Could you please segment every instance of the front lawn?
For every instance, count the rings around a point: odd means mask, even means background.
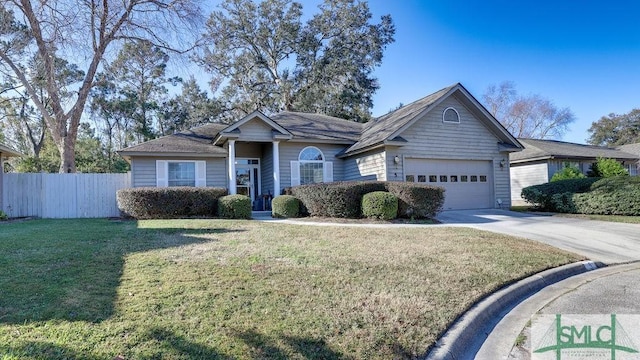
[[[0,359],[111,359],[120,354],[126,359],[245,359],[264,358],[331,359],[410,358],[424,353],[451,321],[480,297],[514,279],[582,258],[535,242],[465,228],[399,228],[379,229],[303,226],[243,221],[205,220],[183,220],[124,222],[101,220],[38,220],[0,225]]]

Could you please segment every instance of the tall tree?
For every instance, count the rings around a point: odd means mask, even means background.
[[[47,124],[43,115],[35,107],[23,85],[8,76],[1,89],[4,96],[0,96],[0,120],[6,124],[6,128],[10,130],[10,135],[22,153],[35,157],[34,164],[41,164],[38,160],[46,138]],[[38,93],[46,111],[52,113],[51,102],[44,89],[46,74],[43,61],[37,54],[27,64],[24,72],[31,85]],[[84,74],[75,64],[71,64],[63,59],[56,59],[54,63],[56,76],[64,86],[69,86],[81,80]],[[72,92],[61,89],[60,94],[62,100],[66,101],[73,96]]]
[[[560,139],[568,130],[570,124],[575,121],[575,115],[568,107],[562,108],[556,107],[552,101],[537,94],[524,96],[518,94],[514,83],[509,81],[489,86],[483,96],[484,105],[495,118],[516,137],[539,139]]]
[[[169,100],[162,107],[162,116],[163,128],[166,134],[173,133],[212,122],[216,122],[221,112],[221,105],[217,100],[209,97],[206,91],[203,91],[196,82],[195,78],[192,77],[182,84],[182,92]]]
[[[160,48],[147,41],[142,40],[129,42],[125,44],[114,61],[106,67],[104,76],[100,76],[101,81],[111,81],[113,89],[111,99],[106,99],[111,102],[110,106],[119,110],[120,116],[125,117],[127,123],[131,125],[134,136],[138,142],[146,141],[155,138],[159,134],[164,134],[163,125],[159,116],[160,108],[168,91],[165,85],[169,83],[176,84],[180,79],[166,77],[166,69],[169,58],[168,54]]]
[[[208,45],[201,62],[213,75],[212,86],[215,91],[222,83],[221,95],[228,105],[229,110],[245,114],[257,109],[270,113],[285,110],[317,112],[365,122],[370,116],[373,95],[378,88],[377,80],[372,75],[374,69],[381,64],[384,50],[392,41],[395,30],[390,15],[383,16],[378,24],[370,23],[372,15],[366,3],[355,0],[326,0],[319,7],[319,11],[303,24],[302,17],[302,4],[289,0],[265,0],[256,4],[250,0],[224,0],[220,6],[220,10],[213,12],[207,24],[207,32],[205,36]]]
[[[633,109],[628,113],[619,115],[612,113],[607,116],[601,117],[598,121],[594,122],[588,130],[590,135],[588,141],[591,145],[610,146],[615,146],[640,142],[640,109]]]
[[[146,39],[163,48],[179,51],[186,51],[191,45],[178,48],[176,38],[187,39],[189,34],[195,34],[200,16],[200,10],[195,0],[137,0],[105,1],[91,0],[81,1],[59,0],[0,0],[2,4],[0,11],[0,68],[3,73],[9,74],[22,83],[35,106],[43,116],[53,139],[60,152],[60,172],[75,172],[75,148],[78,130],[87,99],[94,82],[94,78],[109,50],[128,39]],[[82,66],[84,77],[76,86],[74,100],[67,104],[60,93],[68,89],[56,74],[55,60],[60,59],[87,59]],[[25,73],[24,59],[31,59],[35,53],[42,59],[45,72],[44,85],[46,96],[50,100],[51,112],[47,111],[44,100],[30,83]],[[191,44],[190,40],[181,43]]]

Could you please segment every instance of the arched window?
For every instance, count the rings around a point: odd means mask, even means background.
[[[319,183],[324,181],[324,167],[325,159],[323,153],[318,148],[311,146],[305,148],[300,152],[298,160],[299,160],[300,172],[300,185],[315,183]]]
[[[448,123],[460,123],[460,118],[459,114],[456,109],[453,108],[453,107],[449,107],[444,110],[443,115],[443,122]]]

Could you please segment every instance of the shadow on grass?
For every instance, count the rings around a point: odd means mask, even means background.
[[[243,230],[166,228],[156,229],[141,229],[135,221],[116,222],[103,219],[84,219],[80,220],[40,220],[4,225],[0,234],[0,311],[0,323],[17,324],[34,321],[59,320],[99,322],[107,319],[113,315],[117,289],[120,283],[126,256],[134,253],[214,241],[193,236],[197,234],[212,234]]]
[[[327,344],[322,340],[304,338],[300,337],[284,336],[281,339],[285,344],[304,359],[349,359],[346,356],[329,348]],[[234,335],[254,350],[253,358],[286,359],[290,357],[289,353],[278,346],[272,339],[252,330],[247,330],[238,332]]]

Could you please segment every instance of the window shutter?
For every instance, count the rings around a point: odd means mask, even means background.
[[[291,186],[296,186],[300,185],[300,165],[298,161],[292,161],[290,162],[291,166]]]
[[[156,186],[159,187],[168,187],[168,166],[167,161],[163,160],[156,160]]]
[[[206,187],[206,161],[196,161],[195,164],[195,186],[198,187]]]
[[[333,182],[333,162],[324,162],[323,165],[323,182]]]

